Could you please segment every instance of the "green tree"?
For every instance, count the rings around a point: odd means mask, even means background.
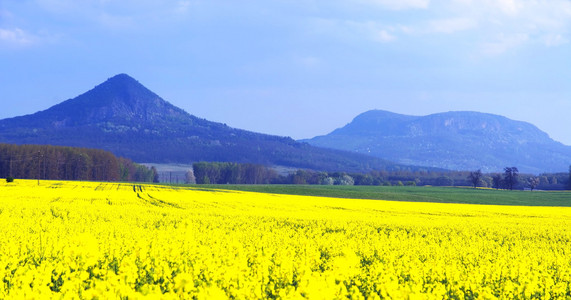
[[[502,188],[503,184],[503,180],[501,174],[500,174],[497,173],[492,176],[492,187],[496,189],[498,189]]]
[[[515,167],[507,167],[505,168],[504,169],[504,182],[507,188],[511,190],[517,185],[518,181],[519,170]]]
[[[136,164],[127,159],[118,158],[111,153],[103,150],[82,148],[41,145],[13,145],[0,143],[0,177],[4,178],[8,176],[26,179],[37,178],[55,180],[64,180],[131,181],[136,172]]]
[[[158,183],[160,182],[159,177],[159,175],[157,170],[153,165],[150,170],[152,178],[152,182],[154,183]]]
[[[453,186],[454,184],[454,180],[448,176],[441,176],[437,178],[436,177],[435,184],[437,186]]]
[[[480,183],[483,175],[480,169],[479,169],[476,171],[470,172],[468,179],[472,184],[475,189]]]

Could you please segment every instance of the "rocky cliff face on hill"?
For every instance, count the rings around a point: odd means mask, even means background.
[[[29,115],[0,120],[0,143],[27,144],[44,144],[98,148],[110,151],[117,155],[126,157],[139,162],[170,163],[180,163],[187,164],[198,161],[225,161],[274,165],[330,171],[365,171],[375,169],[405,168],[384,160],[360,154],[336,150],[323,149],[299,142],[287,137],[271,136],[228,127],[224,124],[209,121],[196,117],[169,103],[126,74],[121,74],[113,77],[89,91],[75,98],[65,101],[46,110]]]
[[[346,150],[375,156],[401,163],[444,168],[455,170],[471,170],[480,169],[491,172],[500,171],[505,167],[516,166],[523,172],[531,172],[536,173],[566,171],[571,163],[571,148],[553,140],[546,134],[533,125],[525,122],[515,121],[501,116],[475,112],[451,112],[422,116],[412,116],[397,114],[385,111],[373,110],[359,115],[350,123],[326,135],[317,137],[305,141],[316,146]]]

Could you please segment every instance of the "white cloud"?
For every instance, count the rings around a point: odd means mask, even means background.
[[[148,0],[84,0],[80,1],[76,0],[35,0],[39,7],[49,13],[53,14],[80,22],[91,23],[107,28],[118,29],[132,28],[147,25],[151,23],[170,21],[177,17],[189,12],[191,7],[197,3],[197,0],[166,0],[162,1]]]
[[[479,10],[480,18],[489,25],[485,29],[491,36],[493,32],[500,33],[504,36],[498,40],[494,41],[492,37],[484,46],[488,53],[502,53],[512,48],[525,44],[542,44],[548,47],[552,47],[561,45],[567,42],[571,27],[571,1],[567,0],[552,0],[548,1],[532,0],[504,0],[498,1],[484,0],[484,9]]]
[[[451,18],[445,19],[433,20],[429,22],[427,27],[427,31],[431,32],[440,33],[444,33],[448,34],[468,30],[473,29],[477,27],[478,25],[477,21],[469,18],[463,17],[456,18]]]
[[[483,55],[500,55],[518,47],[532,44],[556,47],[568,43],[571,39],[571,0],[444,0],[440,1],[420,0],[354,0],[350,3],[359,10],[344,6],[346,13],[342,13],[335,19],[329,19],[321,29],[342,40],[353,42],[357,39],[378,42],[391,42],[408,37],[413,39],[428,35],[440,34],[449,36],[443,36],[443,42],[457,43],[456,39],[461,38],[463,45],[470,45],[472,49],[480,49]],[[371,6],[363,12],[363,6]]]
[[[536,44],[541,44],[547,47],[555,47],[568,43],[571,32],[571,0],[551,0],[547,1],[537,0],[449,0],[436,3],[429,8],[418,20],[413,20],[406,26],[412,29],[408,32],[415,35],[440,33],[445,34],[468,31],[471,36],[471,43],[485,55],[499,55],[521,46]],[[439,19],[430,20],[430,16],[439,15]],[[423,21],[426,17],[430,21]]]
[[[358,2],[378,6],[389,9],[396,10],[419,9],[424,9],[429,8],[430,0],[358,0]]]
[[[565,44],[566,44],[570,41],[568,39],[564,37],[560,34],[548,34],[543,37],[543,41],[546,46],[551,47],[559,46]]]
[[[511,0],[496,0],[498,1],[493,1],[502,12],[509,15],[514,15],[518,14],[518,13],[524,4],[522,3],[525,1]]]
[[[390,42],[396,39],[396,36],[395,36],[391,34],[386,30],[381,30],[376,33],[376,37],[375,40],[382,42]]]
[[[193,5],[193,1],[187,0],[181,0],[177,2],[175,9],[176,12],[179,13],[183,14],[188,12],[190,8]]]
[[[324,34],[344,42],[366,41],[383,43],[400,41],[438,34],[441,42],[456,43],[456,39],[470,35],[462,45],[468,45],[475,49],[486,49],[484,53],[503,53],[520,45],[531,44],[541,44],[547,47],[556,47],[567,43],[571,38],[571,0],[442,0],[438,1],[422,0],[304,0],[292,5],[290,0],[282,0],[277,4],[261,4],[266,12],[288,14],[288,10],[280,11],[282,7],[301,9],[309,7],[301,16],[310,18],[308,31],[319,34]],[[207,5],[208,1],[193,0],[32,0],[46,11],[71,20],[77,24],[112,29],[141,30],[162,28],[187,21],[197,11],[206,7],[215,11],[220,5],[229,11],[244,9],[238,2],[229,4],[223,1]],[[247,1],[251,5],[257,1]]]
[[[35,43],[37,39],[37,37],[19,28],[10,29],[6,29],[0,28],[0,45],[17,46],[27,46],[31,45]]]
[[[316,19],[311,22],[312,32],[321,35],[323,34],[332,36],[339,40],[346,41],[355,42],[355,40],[364,40],[385,43],[395,41],[399,30],[392,26],[388,26],[376,21],[355,21],[331,19]]]
[[[512,49],[520,46],[529,41],[529,36],[525,34],[518,34],[507,36],[501,34],[496,37],[494,41],[486,42],[481,46],[482,53],[489,55],[500,55]]]
[[[392,27],[384,25],[381,23],[374,21],[357,22],[355,21],[350,21],[344,22],[341,25],[346,27],[349,31],[351,35],[356,36],[363,36],[372,41],[387,43],[385,42],[391,42],[397,39],[397,35],[394,35]]]

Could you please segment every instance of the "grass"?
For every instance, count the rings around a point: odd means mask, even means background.
[[[331,186],[309,185],[196,185],[195,188],[236,190],[266,193],[317,196],[341,198],[368,199],[419,202],[454,203],[506,205],[531,206],[554,206],[571,207],[571,191],[525,191],[517,190],[511,191],[505,190],[477,189],[462,187],[400,187],[394,186],[390,187],[380,186]]]

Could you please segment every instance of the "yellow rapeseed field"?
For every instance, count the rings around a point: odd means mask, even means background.
[[[253,299],[269,298],[292,299],[385,299],[416,299],[571,298],[571,208],[523,207],[423,203],[339,199],[127,184],[44,181],[38,186],[36,181],[17,180],[13,183],[0,182],[0,299],[24,298],[29,299],[118,299],[216,299],[220,298]]]

